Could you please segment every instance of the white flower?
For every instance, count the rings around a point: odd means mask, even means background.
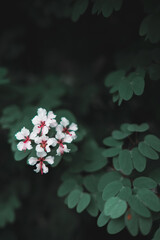
[[[32,141],[35,137],[35,133],[33,131],[30,135],[30,131],[24,127],[23,127],[20,132],[16,133],[15,136],[17,139],[18,140],[22,140],[24,141],[20,141],[17,146],[17,148],[19,151],[28,150],[26,149],[31,150],[32,148],[31,143],[31,139]]]
[[[59,145],[58,149],[57,150],[57,155],[63,155],[64,152],[68,152],[67,153],[71,150],[69,149],[68,149],[66,144],[63,143],[71,143],[73,139],[72,138],[70,135],[66,135],[63,133],[59,131],[59,133],[58,131],[54,139],[53,140],[52,146],[56,147],[54,146]]]
[[[39,137],[38,135],[35,139],[35,143],[39,145],[36,146],[36,151],[39,152],[49,152],[51,151],[50,147],[53,143],[54,142],[54,138],[50,138],[47,136],[43,135]]]
[[[44,135],[48,133],[49,127],[48,123],[47,122],[47,111],[45,109],[41,108],[40,107],[37,111],[38,116],[37,114],[32,120],[33,125],[35,125],[33,129],[33,133],[34,131],[37,135],[38,133],[39,135],[40,131],[42,136],[44,133]]]
[[[56,129],[59,133],[60,130],[61,132],[72,137],[72,139],[76,139],[77,136],[76,135],[75,131],[79,130],[78,129],[78,128],[77,124],[73,123],[69,126],[69,121],[64,117],[62,117],[61,120],[60,124],[56,127]]]
[[[57,123],[55,119],[56,115],[51,111],[48,112],[48,116],[47,113],[47,111],[45,109],[41,108],[40,107],[37,111],[38,116],[37,114],[32,120],[33,125],[35,125],[33,129],[33,131],[37,134],[39,134],[41,131],[41,135],[43,135],[47,134],[51,126],[52,127],[56,127],[57,125]]]
[[[36,169],[33,170],[37,173],[40,172],[42,173],[40,174],[47,173],[48,173],[48,167],[46,167],[45,162],[46,162],[51,165],[54,163],[54,157],[50,156],[49,156],[45,158],[46,155],[48,155],[44,152],[38,152],[37,155],[38,158],[32,157],[28,159],[28,163],[33,166],[34,165],[36,164]]]

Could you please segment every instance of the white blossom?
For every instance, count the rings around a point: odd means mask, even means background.
[[[68,120],[64,117],[62,117],[61,120],[60,124],[56,127],[57,132],[61,132],[60,131],[66,135],[67,135],[71,136],[73,140],[76,139],[77,136],[76,135],[75,131],[79,130],[78,129],[78,128],[77,124],[73,123],[72,122],[69,126],[69,120]]]
[[[17,144],[17,148],[19,151],[28,150],[26,149],[30,150],[32,149],[31,140],[33,140],[35,138],[35,134],[33,131],[30,135],[30,131],[24,127],[23,127],[20,132],[16,133],[15,136],[17,139],[18,140],[23,140],[21,141]]]
[[[51,165],[54,163],[54,157],[50,156],[46,157],[47,153],[46,155],[46,152],[37,152],[37,157],[32,157],[28,159],[28,163],[33,166],[34,165],[36,165],[36,169],[33,170],[37,173],[40,172],[42,173],[40,174],[47,173],[48,173],[48,167],[46,167],[45,162],[46,162]]]
[[[36,149],[37,152],[49,152],[51,151],[50,147],[53,143],[54,142],[54,138],[49,138],[48,136],[44,135],[40,136],[41,137],[37,136],[35,139],[35,143],[37,144]]]
[[[47,113],[47,111],[45,109],[41,108],[39,108],[37,112],[37,114],[32,120],[33,126],[34,124],[33,132],[35,132],[37,134],[41,133],[41,135],[46,135],[48,132],[51,126],[52,127],[56,127],[57,125],[57,123],[55,119],[56,115],[51,111],[48,112],[48,116]]]
[[[59,131],[58,131],[53,140],[52,146],[56,147],[54,146],[59,145],[58,149],[57,150],[57,155],[63,155],[64,152],[68,152],[67,153],[71,150],[69,149],[68,149],[66,144],[63,143],[71,143],[73,139],[72,138],[70,135],[66,135],[63,133]]]

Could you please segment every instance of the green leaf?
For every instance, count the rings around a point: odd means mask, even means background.
[[[118,70],[116,71],[115,71],[111,73],[106,77],[105,82],[105,86],[108,87],[114,86],[116,83],[121,81],[122,78],[123,80],[125,73],[126,72],[122,70]]]
[[[88,6],[89,1],[87,0],[78,0],[76,1],[75,1],[72,12],[72,19],[73,21],[77,21],[79,19],[80,15],[82,15],[86,10]]]
[[[75,180],[73,179],[68,179],[64,181],[60,186],[58,190],[58,193],[57,193],[59,197],[62,197],[68,194],[75,186],[77,184]]]
[[[92,197],[90,202],[87,208],[87,212],[92,216],[95,217],[97,217],[98,213],[99,213],[99,209],[98,208],[97,203],[93,197]]]
[[[121,140],[126,138],[131,134],[129,133],[123,132],[118,130],[114,130],[112,133],[113,138],[117,140]]]
[[[137,147],[135,149],[134,147],[131,151],[132,159],[134,168],[139,172],[143,172],[145,170],[146,166],[146,159],[140,152]]]
[[[158,197],[151,191],[147,189],[143,188],[144,189],[140,189],[137,194],[137,197],[150,209],[155,212],[156,212],[160,211],[160,202]]]
[[[148,235],[151,229],[152,225],[152,218],[147,218],[139,217],[139,226],[140,230],[143,235]]]
[[[147,135],[145,138],[145,143],[147,143],[149,145],[155,150],[159,152],[160,152],[160,139],[159,138],[155,136],[150,134],[151,135]]]
[[[134,124],[129,124],[127,128],[129,131],[134,132],[144,132],[148,130],[149,129],[149,125],[146,123],[144,123],[140,125]]]
[[[94,172],[99,170],[104,167],[107,163],[108,162],[107,159],[97,159],[97,161],[93,161],[90,163],[86,163],[84,167],[84,170],[87,172]]]
[[[141,142],[138,144],[138,148],[141,154],[148,158],[153,160],[157,160],[159,157],[157,153],[147,144],[145,142]]]
[[[118,157],[114,157],[112,161],[113,163],[114,168],[118,171],[120,170],[120,166],[119,162]]]
[[[160,238],[160,226],[156,231],[152,240],[159,240]]]
[[[68,207],[72,209],[73,208],[77,205],[80,199],[81,193],[81,191],[77,189],[76,189],[72,191],[71,191],[69,195],[68,194],[67,204],[68,202]]]
[[[121,150],[120,148],[111,148],[104,150],[102,153],[102,155],[105,157],[113,157],[117,155],[118,155]]]
[[[28,150],[24,151],[19,151],[17,150],[14,155],[15,160],[18,161],[22,160],[27,157],[30,152]]]
[[[121,182],[119,181],[115,181],[113,182],[112,182],[106,185],[106,187],[104,188],[102,196],[103,200],[106,200],[116,195],[120,190],[123,186]]]
[[[89,175],[85,177],[84,178],[83,183],[85,187],[88,191],[93,193],[97,191],[97,180],[95,176],[93,175]]]
[[[118,219],[111,219],[109,223],[108,222],[107,230],[109,234],[114,234],[118,233],[124,229],[125,227],[124,219],[122,217]]]
[[[157,183],[152,179],[148,177],[142,177],[144,176],[136,178],[133,182],[133,186],[137,188],[146,188],[151,189],[156,187],[157,185]]]
[[[138,218],[135,212],[131,209],[127,211],[125,215],[125,223],[128,230],[132,236],[136,236],[138,233]]]
[[[91,200],[90,194],[86,193],[82,193],[76,209],[78,213],[80,213],[86,209],[89,204]]]
[[[119,93],[121,98],[127,101],[131,99],[133,95],[133,91],[131,86],[128,80],[129,79],[125,79],[121,81],[119,87]]]
[[[109,216],[104,215],[104,211],[103,213],[102,211],[97,220],[97,223],[98,227],[102,227],[106,225],[108,222],[110,218]]]
[[[117,197],[112,197],[108,199],[105,204],[104,209],[104,213],[106,216],[110,216],[113,220],[114,219],[121,217],[125,212],[127,208],[127,204],[126,201],[123,200]]]
[[[151,216],[151,214],[149,210],[147,209],[143,203],[143,202],[140,201],[137,197],[138,196],[134,196],[134,195],[130,197],[128,201],[129,204],[132,209],[139,215],[143,217],[147,217],[147,218]]]
[[[130,187],[123,187],[120,191],[117,196],[118,197],[123,200],[128,201],[132,194],[132,191]]]
[[[130,83],[134,93],[138,96],[142,95],[144,91],[145,84],[144,77],[140,76],[138,73],[135,73],[133,78],[133,75]]]
[[[128,175],[131,174],[132,170],[133,170],[133,166],[132,161],[131,154],[129,150],[122,150],[119,155],[118,159],[120,167],[120,168],[124,174]]]
[[[123,143],[120,141],[115,140],[113,137],[108,137],[103,140],[104,145],[112,147],[115,147],[122,146]]]
[[[100,178],[98,185],[98,189],[99,191],[103,191],[103,190],[105,187],[106,186],[110,183],[117,180],[120,180],[121,176],[118,172],[114,171],[110,171],[112,172],[108,172],[102,175]]]

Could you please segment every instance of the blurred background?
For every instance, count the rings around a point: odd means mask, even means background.
[[[16,108],[30,112],[31,117],[35,115],[26,108],[31,105],[33,110],[38,105],[53,109],[65,108],[71,111],[77,118],[77,122],[83,125],[89,135],[94,137],[98,143],[102,146],[102,139],[108,135],[123,122],[148,122],[154,134],[159,130],[160,114],[154,103],[158,103],[160,99],[159,91],[160,83],[147,82],[144,95],[123,104],[119,107],[112,102],[111,96],[104,86],[104,79],[107,74],[116,68],[121,61],[119,57],[122,51],[129,52],[131,47],[134,53],[134,45],[140,48],[150,45],[138,34],[140,24],[145,15],[142,2],[137,0],[124,1],[121,10],[113,13],[108,19],[101,15],[92,14],[92,2],[90,2],[86,12],[75,22],[70,19],[70,6],[73,1],[57,0],[18,0],[12,1],[6,0],[1,3],[0,12],[0,66],[7,69],[7,76],[10,80],[9,84],[0,85],[0,114],[7,108],[6,113],[13,117],[10,123],[17,121],[19,110]],[[25,164],[25,161],[15,162],[8,138],[9,131],[7,127],[0,130],[1,153],[0,162],[0,199],[8,199],[8,194],[13,193],[9,200],[14,207],[13,212],[6,208],[8,212],[3,214],[10,215],[9,220],[0,223],[0,240],[31,240],[52,239],[59,240],[116,239],[133,239],[126,230],[116,236],[107,235],[106,229],[97,227],[96,220],[87,213],[78,214],[73,210],[69,210],[61,198],[57,198],[57,190],[60,183],[60,177],[65,167],[62,162],[55,168],[51,169],[45,177],[34,173],[32,168]],[[140,235],[135,239],[151,239]],[[4,200],[0,207],[0,210],[4,208]],[[1,125],[5,125],[5,117]]]

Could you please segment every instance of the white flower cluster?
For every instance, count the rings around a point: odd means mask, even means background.
[[[64,117],[62,117],[59,125],[56,120],[56,115],[50,110],[47,115],[46,109],[40,108],[37,111],[37,115],[31,120],[34,126],[31,134],[30,131],[24,127],[22,128],[20,132],[16,133],[15,136],[17,140],[22,140],[18,143],[17,147],[19,151],[31,150],[35,144],[35,148],[37,157],[30,157],[27,162],[31,165],[36,165],[36,169],[34,170],[36,173],[41,172],[41,174],[48,172],[48,167],[46,167],[45,162],[49,164],[54,164],[54,156],[46,156],[51,150],[52,147],[56,147],[57,156],[63,155],[64,152],[68,153],[71,150],[67,148],[67,144],[72,142],[77,137],[75,131],[79,130],[78,129],[77,124],[73,123],[70,124],[68,120]],[[48,135],[51,128],[55,128],[55,136],[51,138]]]

